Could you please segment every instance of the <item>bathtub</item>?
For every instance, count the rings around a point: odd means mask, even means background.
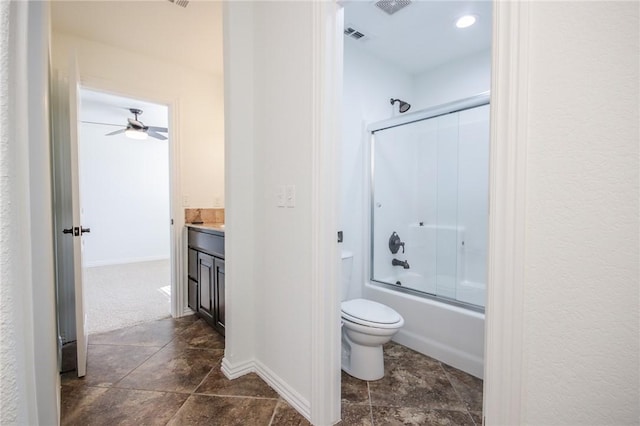
[[[392,339],[396,342],[468,373],[479,378],[483,378],[484,362],[484,313],[403,292],[372,282],[367,282],[363,287],[363,297],[382,303],[391,307],[401,314],[405,321],[404,325]],[[465,290],[475,294],[475,283],[465,283]]]

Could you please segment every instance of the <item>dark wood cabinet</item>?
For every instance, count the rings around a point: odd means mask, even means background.
[[[198,307],[198,264],[197,266],[198,258],[198,252],[190,247],[188,251],[188,307],[192,309],[193,311],[197,311]]]
[[[214,274],[215,278],[214,283],[214,297],[213,299],[215,304],[214,309],[214,326],[224,334],[225,322],[225,263],[224,259],[214,258]]]
[[[199,294],[199,302],[198,311],[204,319],[211,323],[213,322],[214,308],[213,301],[215,281],[214,272],[214,257],[203,253],[198,253],[198,260]]]
[[[218,231],[189,228],[188,233],[188,306],[224,336],[225,327],[225,277],[224,244],[224,234]]]

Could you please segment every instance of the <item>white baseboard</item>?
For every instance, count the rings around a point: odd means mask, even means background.
[[[295,409],[308,420],[310,421],[311,417],[310,406],[310,402],[293,389],[276,374],[271,370],[259,361],[255,361],[256,373],[275,390],[284,399]]]
[[[254,372],[259,376],[285,400],[295,409],[309,421],[311,417],[310,412],[310,402],[296,391],[293,389],[276,374],[271,370],[259,361],[255,360],[245,361],[234,365],[225,358],[222,361],[222,365],[221,370],[226,377],[231,380],[242,376],[249,373]]]
[[[222,361],[222,365],[221,370],[225,376],[230,380],[232,380],[252,372],[256,372],[255,364],[254,360],[245,361],[237,364],[233,364],[224,357]]]
[[[97,261],[85,262],[84,267],[89,268],[89,267],[108,266],[124,264],[139,263],[144,262],[164,260],[170,260],[170,257],[166,256],[151,256],[149,257],[130,258],[120,259],[99,260]]]
[[[408,331],[400,329],[393,339],[396,342],[454,367],[482,379],[484,372],[484,363],[483,359],[466,353],[442,343]]]

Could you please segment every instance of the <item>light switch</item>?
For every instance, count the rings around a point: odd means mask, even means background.
[[[286,207],[291,208],[295,207],[296,201],[296,190],[295,185],[287,185],[286,188]]]
[[[286,202],[285,187],[284,185],[278,185],[276,188],[276,206],[279,207],[285,207]]]
[[[183,207],[188,207],[190,203],[190,200],[188,195],[184,195],[183,198]]]

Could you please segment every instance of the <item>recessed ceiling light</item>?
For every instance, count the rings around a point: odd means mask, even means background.
[[[478,18],[474,15],[465,15],[461,17],[456,21],[456,27],[459,28],[466,28],[471,26],[474,25]]]

